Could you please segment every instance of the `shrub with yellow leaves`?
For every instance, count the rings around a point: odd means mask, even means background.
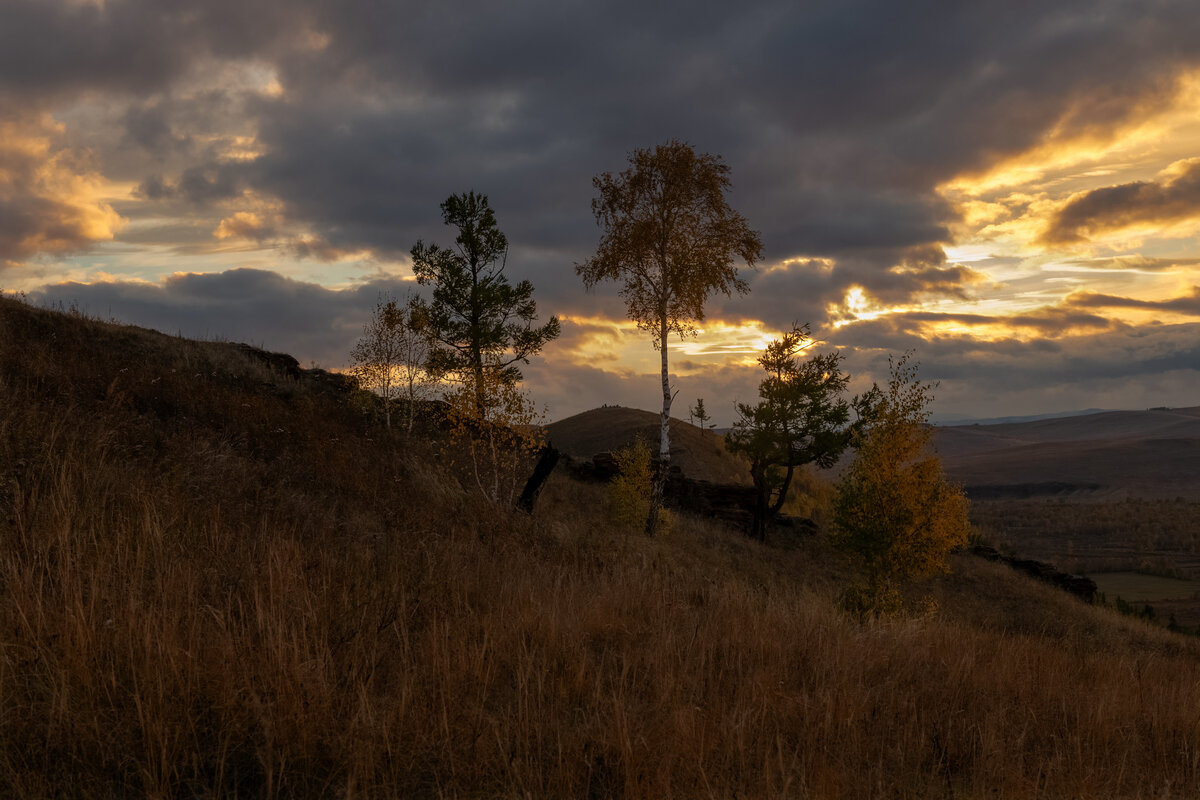
[[[654,471],[650,448],[647,442],[639,436],[633,443],[614,452],[614,457],[619,471],[608,486],[608,502],[611,519],[618,526],[633,530],[639,529],[644,523],[649,512],[653,487]],[[658,533],[667,534],[670,528],[670,511],[660,506],[655,527]]]
[[[931,450],[932,430],[928,423],[932,386],[917,380],[918,365],[907,355],[890,362],[890,381],[886,390],[878,390],[868,418],[856,437],[857,456],[837,487],[832,514],[832,543],[859,561],[867,574],[866,597],[894,598],[895,584],[948,570],[948,553],[966,543],[969,533],[968,502],[961,488],[946,480],[940,460]],[[860,589],[855,589],[853,607],[865,606]]]

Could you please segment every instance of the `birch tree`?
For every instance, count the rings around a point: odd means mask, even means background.
[[[406,304],[399,304],[389,296],[381,295],[369,321],[364,326],[363,335],[358,341],[351,354],[352,364],[350,372],[358,378],[363,386],[379,395],[383,402],[387,428],[391,430],[391,410],[395,400],[403,396],[407,402],[407,430],[411,433],[416,403],[430,394],[433,383],[424,368],[430,351],[428,335],[422,328],[420,315],[413,310],[411,296]]]
[[[751,229],[745,218],[730,207],[725,196],[730,187],[729,168],[718,155],[697,154],[688,143],[673,140],[652,149],[638,149],[629,154],[629,168],[615,175],[606,172],[593,179],[598,195],[591,204],[595,218],[603,233],[595,255],[575,268],[589,290],[607,279],[621,283],[619,293],[626,303],[628,316],[643,330],[649,331],[661,357],[662,410],[658,461],[645,533],[654,536],[670,457],[669,423],[672,395],[669,377],[668,340],[672,332],[683,338],[696,334],[696,324],[705,318],[704,303],[714,291],[728,295],[748,292],[748,284],[738,276],[738,259],[753,267],[762,256],[760,233]]]

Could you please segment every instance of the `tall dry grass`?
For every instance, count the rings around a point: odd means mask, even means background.
[[[652,541],[606,531],[600,491],[553,478],[533,519],[475,502],[421,454],[419,442],[387,439],[340,402],[268,373],[229,351],[3,306],[0,320],[0,795],[16,797],[1084,797],[1184,797],[1200,788],[1200,654],[1193,641],[1118,620],[987,565],[960,563],[960,573],[935,586],[943,617],[863,626],[838,616],[832,603],[840,568],[816,542],[793,551],[768,550],[708,523],[682,518],[670,537]],[[996,591],[1003,603],[980,602],[979,591]]]

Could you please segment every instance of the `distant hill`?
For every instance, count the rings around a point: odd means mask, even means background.
[[[987,425],[1027,422],[1087,415],[1106,412],[1112,409],[1091,408],[1087,409],[1039,414],[1007,416],[986,418],[976,418],[952,415],[940,418],[935,414],[933,424],[940,426]]]
[[[601,452],[609,452],[632,443],[640,434],[651,446],[652,451],[657,452],[660,430],[660,418],[657,413],[618,406],[603,406],[547,425],[549,439],[556,448],[572,456],[587,458]],[[679,466],[687,477],[726,483],[749,483],[748,464],[724,449],[724,435],[710,431],[702,431],[699,427],[678,419],[671,419],[671,449],[672,463]]]
[[[1084,493],[1106,497],[1200,497],[1200,407],[1138,411],[1116,411],[1015,423],[937,427],[934,440],[949,476],[973,489],[976,496],[1028,496],[1042,494]]]
[[[944,426],[935,428],[935,444],[950,477],[968,487],[975,498],[1050,496],[1094,497],[1200,498],[1200,407],[1135,411],[1109,411],[1006,423]],[[571,455],[584,458],[629,444],[640,434],[655,448],[659,433],[659,414],[620,406],[604,406],[550,424],[547,429],[554,446]],[[725,451],[723,433],[705,432],[686,421],[672,419],[672,460],[690,477],[714,481],[746,483],[749,479],[745,461]]]

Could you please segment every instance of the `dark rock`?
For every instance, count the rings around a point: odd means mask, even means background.
[[[603,452],[594,455],[592,459],[592,464],[595,471],[596,478],[602,480],[609,480],[620,473],[619,467],[615,457],[611,452]]]
[[[753,486],[722,484],[687,478],[673,465],[668,473],[664,489],[664,500],[667,507],[696,515],[719,520],[748,531],[752,522],[756,491]],[[576,479],[591,482],[607,482],[620,473],[613,453],[605,452],[586,460],[564,456],[560,462],[566,472]],[[777,515],[769,524],[772,529],[791,533],[810,535],[817,531],[816,523],[806,518]]]
[[[1088,604],[1094,604],[1097,592],[1097,585],[1089,578],[1060,572],[1051,564],[1030,559],[1021,559],[1003,555],[993,548],[985,545],[977,545],[971,548],[970,553],[990,561],[1003,563],[1038,580],[1048,583],[1073,594]]]
[[[303,371],[300,367],[299,362],[291,355],[266,351],[240,342],[236,347],[240,351],[251,358],[266,364],[281,374],[298,379]]]
[[[336,394],[349,394],[358,388],[358,382],[353,376],[341,373],[330,372],[322,369],[314,368],[301,371],[302,377],[321,388]]]

